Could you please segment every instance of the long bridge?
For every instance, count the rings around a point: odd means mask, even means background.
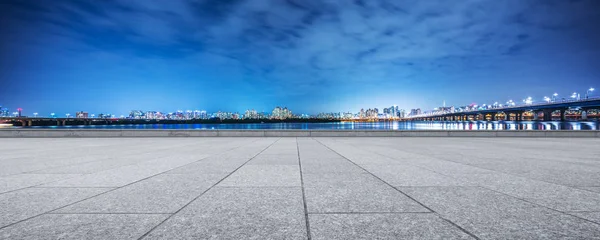
[[[577,110],[581,112],[579,118],[582,120],[588,120],[590,110],[600,110],[600,98],[589,98],[578,100],[570,100],[551,102],[536,103],[512,106],[495,107],[451,112],[443,111],[436,111],[407,117],[408,120],[427,121],[456,121],[479,120],[484,121],[511,120],[518,121],[525,120],[525,115],[530,115],[533,120],[537,120],[550,121],[554,120],[553,115],[563,121],[567,119],[567,110]]]

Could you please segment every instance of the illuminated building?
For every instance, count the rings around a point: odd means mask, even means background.
[[[287,109],[287,107],[282,108],[278,106],[273,109],[271,116],[272,119],[277,119],[281,120],[289,118],[292,118],[292,114],[291,110]]]
[[[79,111],[81,112],[76,112],[76,118],[88,118],[88,114],[87,112]]]

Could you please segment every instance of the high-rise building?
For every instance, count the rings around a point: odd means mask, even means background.
[[[88,114],[87,112],[79,111],[81,112],[76,112],[76,118],[88,118]]]
[[[129,118],[136,119],[144,119],[145,117],[145,113],[141,110],[132,110],[131,112],[130,110]]]
[[[244,115],[243,118],[246,119],[259,119],[259,115],[256,110],[252,109],[253,110],[246,110]]]
[[[17,111],[18,109],[18,117],[22,117],[22,108],[18,108]]]
[[[10,116],[9,109],[7,108],[3,108],[1,105],[0,107],[0,117],[6,117]]]
[[[272,119],[278,119],[282,120],[285,119],[290,118],[292,117],[292,113],[291,110],[287,109],[287,107],[282,108],[278,106],[273,109],[271,116]]]
[[[415,109],[411,109],[410,115],[412,116],[419,115],[422,113],[421,109],[419,108]]]

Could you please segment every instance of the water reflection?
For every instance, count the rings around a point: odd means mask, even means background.
[[[347,130],[599,130],[599,122],[565,122],[553,121],[549,122],[531,121],[494,121],[490,122],[484,121],[467,121],[459,122],[455,121],[443,122],[429,122],[413,121],[409,122],[389,121],[383,122],[347,122],[325,123],[266,123],[244,124],[156,124],[102,125],[59,126],[39,127],[27,127],[30,128],[59,128],[98,129],[187,129],[191,130],[240,129],[245,129],[249,130],[258,129],[299,129],[308,130],[312,129]]]
[[[402,129],[419,130],[600,130],[598,122],[561,122],[557,121],[549,122],[527,121],[515,122],[517,121],[499,121],[487,122],[482,121],[478,122],[406,122],[411,125]]]

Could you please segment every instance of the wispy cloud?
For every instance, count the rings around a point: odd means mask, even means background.
[[[342,84],[359,84],[363,87],[432,81],[431,76],[461,77],[459,72],[464,70],[485,72],[492,68],[506,68],[502,63],[513,60],[522,61],[572,40],[580,33],[588,32],[595,27],[590,23],[600,19],[590,8],[598,5],[596,1],[530,0],[466,0],[462,1],[372,0],[250,0],[133,1],[129,0],[89,1],[71,1],[60,0],[40,5],[38,1],[16,1],[12,4],[12,14],[45,25],[44,32],[77,41],[81,46],[97,51],[144,59],[166,59],[204,66],[225,66],[236,69],[231,72],[241,72],[244,79],[287,96],[304,95],[330,91],[327,87]],[[588,50],[591,43],[582,41],[580,46],[569,44],[568,51]],[[598,40],[598,33],[593,38]]]

